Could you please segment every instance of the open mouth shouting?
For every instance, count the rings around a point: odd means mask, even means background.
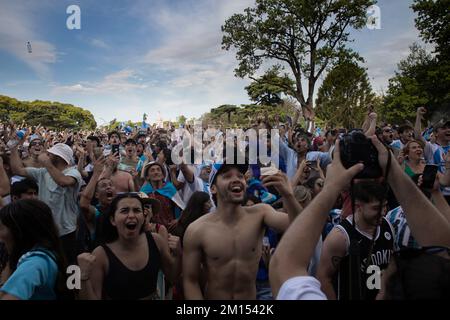
[[[240,183],[239,184],[235,184],[230,187],[229,189],[230,193],[234,196],[241,196],[243,194],[244,190],[244,186]]]
[[[130,221],[125,224],[126,229],[130,231],[132,231],[136,230],[138,225],[136,221]]]
[[[114,197],[114,193],[111,191],[107,191],[106,194],[106,198],[107,196],[108,200],[112,200]]]

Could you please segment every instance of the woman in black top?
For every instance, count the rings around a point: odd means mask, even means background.
[[[112,201],[109,219],[105,219],[104,234],[106,243],[96,248],[92,254],[84,253],[78,256],[78,261],[81,271],[81,282],[80,299],[119,299],[123,300],[149,299],[155,294],[158,270],[162,270],[169,281],[175,282],[180,275],[181,267],[181,247],[178,237],[169,236],[169,239],[164,239],[158,234],[144,232],[145,217],[142,200],[135,194],[121,194]]]

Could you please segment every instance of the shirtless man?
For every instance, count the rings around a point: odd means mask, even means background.
[[[111,167],[112,173],[110,178],[115,188],[117,193],[135,192],[135,186],[133,178],[130,173],[124,171],[118,170],[119,161],[119,157],[118,153],[109,156],[112,160],[111,163],[112,169]]]
[[[273,186],[277,189],[283,198],[284,207],[289,214],[278,212],[268,205],[260,204],[250,207],[242,207],[246,188],[244,174],[247,170],[247,166],[220,164],[214,164],[210,176],[210,186],[213,199],[217,206],[216,211],[200,218],[189,226],[184,237],[183,272],[183,281],[186,299],[256,299],[256,287],[255,283],[262,247],[262,240],[266,225],[278,231],[284,231],[295,217],[301,210],[293,194],[292,189],[285,175],[281,173],[264,177],[263,182],[266,187]],[[199,282],[202,267],[205,272],[206,286],[202,288]]]

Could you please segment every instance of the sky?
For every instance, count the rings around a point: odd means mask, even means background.
[[[178,116],[199,117],[212,108],[225,104],[245,104],[250,102],[244,89],[251,81],[234,77],[234,70],[238,64],[233,52],[221,49],[221,26],[227,18],[254,4],[253,0],[89,0],[0,0],[0,93],[22,100],[47,100],[73,104],[91,111],[100,126],[114,119],[140,121],[145,112],[148,116],[148,122],[155,122],[159,115],[166,120],[175,120]],[[408,55],[410,45],[418,39],[418,33],[414,26],[415,13],[409,7],[413,0],[377,0],[381,11],[381,30],[351,30],[351,47],[363,56],[374,91],[380,93],[387,89],[388,79],[394,75],[397,63]],[[66,21],[71,14],[65,11],[72,4],[80,7],[81,29],[68,30]],[[31,54],[26,46],[29,41],[31,46]]]

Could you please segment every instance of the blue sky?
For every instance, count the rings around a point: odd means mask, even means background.
[[[188,117],[198,117],[211,108],[224,104],[241,104],[250,102],[244,89],[249,80],[235,78],[233,71],[237,64],[233,53],[221,50],[221,26],[226,18],[254,4],[254,0],[85,0],[81,1],[69,0],[0,0],[0,93],[24,100],[40,99],[70,103],[91,110],[99,125],[114,119],[140,121],[144,112],[148,114],[150,123],[155,121],[159,111],[163,119],[173,120],[182,113]],[[350,45],[365,58],[374,91],[386,90],[388,79],[394,74],[398,61],[407,56],[409,45],[418,40],[418,33],[414,26],[414,14],[410,8],[411,0],[379,0],[378,4],[381,9],[382,29],[352,31],[352,37],[356,40]],[[66,8],[74,3],[81,8],[81,30],[68,30],[66,26]],[[29,40],[32,46],[32,54],[28,53],[26,44]]]

